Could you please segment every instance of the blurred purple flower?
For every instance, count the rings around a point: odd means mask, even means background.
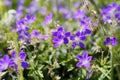
[[[0,59],[0,72],[4,71],[5,70],[10,66],[11,60],[8,55],[4,55],[2,59]]]
[[[35,37],[41,40],[41,39],[45,40],[49,38],[49,36],[45,35],[40,35],[40,34],[37,30],[33,30],[31,33],[31,38],[34,37]]]
[[[43,26],[45,26],[51,23],[52,21],[53,13],[48,14],[50,15],[45,16],[45,21],[43,22],[42,23]]]
[[[77,20],[83,19],[85,16],[85,12],[83,10],[79,10],[77,11],[73,14],[73,18]]]
[[[31,16],[29,15],[31,14],[26,14],[25,18],[24,19],[26,24],[31,24],[36,20],[36,16],[35,15]]]
[[[83,65],[86,69],[90,68],[90,61],[92,60],[92,56],[88,56],[88,52],[86,50],[83,55],[79,55],[78,53],[77,58],[78,60],[79,58],[79,62],[75,65],[78,67],[82,67]]]
[[[17,14],[16,12],[16,18],[18,22],[21,18],[24,10],[24,6],[23,5],[25,1],[26,0],[18,0],[17,11],[16,9]]]
[[[45,15],[46,15],[47,9],[46,7],[44,7],[40,8],[40,12],[39,10],[40,14]]]
[[[3,0],[3,1],[7,6],[11,7],[12,5],[12,0]]]
[[[20,62],[23,69],[29,68],[28,67],[28,63],[29,62],[25,61],[26,57],[26,53],[24,52],[20,52],[18,58],[17,57],[16,52],[14,51],[12,51],[12,62],[13,60],[12,65],[14,67],[15,71],[18,71],[18,64],[17,59],[20,59]]]
[[[39,7],[39,2],[38,1],[40,0],[32,0],[31,4],[28,6],[27,11],[29,14],[34,14],[39,10],[40,6]]]
[[[63,44],[68,44],[69,40],[68,41],[68,37],[70,37],[71,33],[69,32],[65,32],[64,28],[61,26],[59,26],[56,32],[55,30],[52,35],[53,37],[52,42],[53,40],[54,46],[55,48]]]
[[[26,17],[20,20],[16,23],[16,29],[19,34],[18,37],[18,39],[24,41],[22,42],[30,43],[30,34],[28,33],[29,27],[28,26],[33,23],[36,19],[36,17],[34,16],[30,16],[30,14],[28,14],[25,16]]]
[[[75,2],[73,5],[73,7],[77,8],[78,7],[79,7],[81,3],[79,2]]]
[[[82,31],[76,31],[75,35],[71,35],[70,38],[70,39],[72,42],[72,46],[74,49],[77,45],[81,48],[84,48],[85,46],[83,42],[84,41],[86,40],[86,36],[91,34],[91,31],[88,29],[86,29]]]
[[[119,7],[117,3],[113,2],[114,3],[110,4],[103,8],[101,10],[102,18],[105,25],[107,23],[112,24],[113,23],[113,19],[114,21],[116,17],[119,21],[120,19],[119,12],[120,14],[119,9]]]
[[[69,9],[62,7],[64,6],[58,5],[58,9],[59,13],[61,13],[65,18],[66,19],[70,19],[72,17],[71,12]]]
[[[108,36],[104,42],[105,45],[109,45],[116,46],[118,43],[117,39],[114,37],[111,38],[109,37]]]

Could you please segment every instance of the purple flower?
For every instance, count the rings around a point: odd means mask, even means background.
[[[119,5],[114,2],[111,4],[110,4],[103,8],[101,10],[102,18],[105,25],[107,23],[112,24],[113,23],[113,19],[114,21],[116,17],[119,21],[120,19],[119,12],[120,14],[119,9]]]
[[[12,54],[11,59],[8,55],[4,55],[3,58],[0,59],[0,72],[1,72],[7,69],[12,68],[16,71],[18,71],[18,59],[20,59],[20,62],[23,69],[29,68],[28,67],[28,62],[25,61],[26,57],[26,53],[24,52],[20,52],[18,57],[17,59],[16,52],[14,51],[12,51]]]
[[[0,72],[1,72],[7,69],[10,65],[11,60],[8,55],[4,55],[2,59],[0,59]]]
[[[86,17],[80,20],[80,26],[84,29],[82,30],[86,29],[89,29],[90,30],[89,26],[92,24],[91,19],[88,17]]]
[[[79,7],[81,3],[79,2],[75,2],[73,5],[73,7],[78,8]]]
[[[105,45],[109,45],[116,46],[118,43],[117,39],[113,37],[111,38],[109,37],[108,36],[104,42]]]
[[[79,10],[73,14],[73,18],[77,20],[83,19],[85,16],[85,12],[83,10]]]
[[[17,12],[16,16],[16,20],[19,21],[21,18],[24,10],[24,6],[23,5],[25,1],[26,0],[18,0],[18,4],[16,12]]]
[[[31,33],[31,38],[34,37],[35,37],[41,40],[42,39],[46,40],[47,39],[50,37],[46,35],[40,35],[40,34],[37,30],[33,30]]]
[[[47,9],[46,7],[43,7],[39,10],[40,14],[45,15],[46,15]]]
[[[3,1],[7,6],[11,7],[12,5],[12,0],[3,0]]]
[[[69,33],[71,32],[65,32],[64,28],[61,26],[59,26],[56,32],[55,30],[52,35],[53,37],[52,42],[53,40],[54,46],[55,48],[63,44],[68,44],[69,43],[68,36],[69,38],[71,34]]]
[[[58,5],[58,9],[59,13],[63,15],[65,19],[70,19],[71,17],[71,11],[69,9],[65,8],[61,5]]]
[[[88,56],[88,52],[86,50],[83,55],[79,55],[78,53],[77,58],[78,60],[79,58],[79,62],[75,65],[78,67],[82,67],[83,65],[86,69],[90,68],[90,61],[92,60],[92,56]]]
[[[53,13],[48,14],[50,15],[45,16],[45,21],[41,23],[45,26],[51,23],[52,21]]]
[[[83,42],[84,41],[86,40],[86,32],[85,31],[81,31],[80,33],[80,31],[76,31],[75,35],[71,35],[70,38],[70,39],[72,42],[72,46],[74,49],[77,45],[81,48],[84,48],[85,46]]]
[[[15,71],[18,71],[18,66],[17,62],[18,64],[17,59],[19,59],[22,67],[24,69],[28,68],[28,63],[29,62],[25,61],[26,57],[26,53],[24,52],[20,52],[18,58],[17,57],[16,52],[14,51],[12,51],[12,66],[14,67]]]
[[[29,27],[28,26],[32,24],[36,19],[36,17],[34,16],[30,16],[30,14],[28,14],[25,16],[26,17],[20,20],[16,23],[16,31],[19,33],[18,38],[20,40],[26,43],[30,43],[30,36],[31,36],[28,31],[29,29]]]
[[[35,15],[31,16],[29,15],[31,14],[27,14],[24,19],[26,24],[31,24],[36,20],[36,16]]]
[[[39,0],[33,0],[28,7],[26,11],[30,14],[34,14],[38,11],[40,7],[39,4]]]

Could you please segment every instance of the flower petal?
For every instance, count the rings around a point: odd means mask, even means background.
[[[81,67],[82,66],[82,62],[78,62],[76,65],[77,67]]]
[[[24,52],[20,52],[19,54],[20,60],[25,60],[26,57],[26,53]]]
[[[88,61],[91,61],[92,60],[92,56],[89,56],[88,59]]]
[[[28,68],[28,62],[24,61],[25,62],[21,62],[21,66],[25,69]]]
[[[82,60],[83,58],[79,53],[77,56],[77,59]]]
[[[86,50],[83,55],[84,58],[86,59],[88,56],[88,52]]]
[[[84,63],[84,67],[87,69],[90,68],[90,63],[86,63],[85,65]]]
[[[82,49],[86,46],[81,42],[79,42],[80,49],[81,47]]]

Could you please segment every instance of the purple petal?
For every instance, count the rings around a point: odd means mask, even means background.
[[[21,66],[25,69],[28,68],[29,64],[28,66],[28,62],[24,61],[25,62],[21,62]]]
[[[72,42],[72,47],[75,48],[77,44],[76,42]]]
[[[34,22],[36,20],[36,16],[35,15],[31,17],[31,21]]]
[[[56,43],[60,40],[58,38],[54,38],[53,37],[52,42]]]
[[[86,40],[86,36],[82,36],[81,35],[80,40],[84,40],[82,41]]]
[[[89,56],[88,59],[88,61],[91,61],[92,60],[92,56]]]
[[[9,56],[8,55],[4,55],[3,60],[4,58],[4,60],[9,62]]]
[[[45,26],[48,24],[45,20],[43,23],[42,21],[42,25]]]
[[[36,37],[40,35],[40,34],[37,30],[33,30],[31,33],[31,35],[35,36]]]
[[[83,55],[83,56],[86,60],[88,56],[88,52],[86,50]]]
[[[54,44],[54,48],[56,48],[60,46],[62,44],[56,43]]]
[[[4,64],[3,63],[3,59],[0,59],[0,65]]]
[[[19,54],[20,60],[25,60],[26,57],[26,53],[24,52],[20,52]]]
[[[80,31],[77,31],[76,34],[76,36],[80,36],[81,32],[80,34]]]
[[[81,42],[79,42],[80,49],[81,47],[82,49],[86,46]]]
[[[111,39],[109,38],[111,37],[107,37],[105,41],[104,42],[105,45],[108,45],[109,44]]]
[[[68,44],[68,42],[69,42],[67,38],[64,38],[64,44]]]
[[[58,31],[54,32],[53,31],[52,36],[57,36],[58,32],[56,32]]]
[[[64,31],[64,27],[60,26],[59,26],[57,30],[58,31],[64,32],[62,31]]]
[[[1,72],[5,70],[4,67],[0,66],[0,72]]]
[[[72,34],[70,32],[66,32],[65,35],[67,37],[68,37]]]
[[[11,67],[15,65],[16,64],[14,60],[10,60],[9,66]]]
[[[59,39],[63,39],[64,37],[64,35],[60,32],[58,32],[57,36]]]
[[[112,46],[116,46],[117,44],[118,43],[116,38],[112,38],[111,40]]]
[[[90,68],[90,63],[86,63],[85,65],[84,63],[84,67],[87,69]]]
[[[91,34],[91,30],[89,29],[87,29],[85,30],[86,34]]]
[[[75,36],[70,36],[70,40],[75,40]]]
[[[82,60],[84,58],[82,56],[78,54],[77,57],[77,59]]]
[[[49,38],[49,36],[45,35],[43,36],[39,36],[39,39],[44,39],[45,40]]]
[[[118,5],[117,10],[120,11],[120,6],[119,7]]]
[[[82,66],[82,62],[78,62],[76,65],[77,67],[81,67]]]
[[[31,18],[30,14],[26,14],[26,19],[30,20],[29,19]]]

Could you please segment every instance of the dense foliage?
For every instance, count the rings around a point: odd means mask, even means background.
[[[120,0],[0,0],[0,80],[120,80],[120,51],[119,44],[120,40],[119,36],[120,32]]]

